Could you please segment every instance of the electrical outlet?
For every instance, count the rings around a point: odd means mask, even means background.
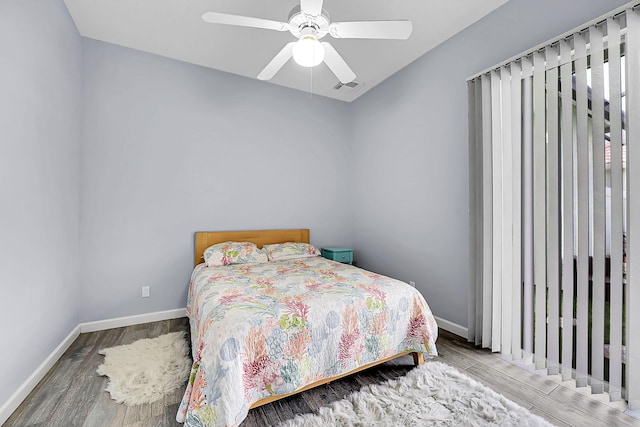
[[[416,285],[415,281],[409,281],[409,284],[415,288],[416,286]]]
[[[149,297],[150,295],[150,287],[148,286],[143,286],[142,289],[142,297],[145,298]]]

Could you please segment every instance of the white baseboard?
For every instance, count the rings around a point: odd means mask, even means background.
[[[172,319],[186,316],[186,308],[176,309],[130,316],[83,323],[79,325],[81,333],[92,332],[115,328],[129,326],[146,323]]]
[[[438,327],[455,334],[466,339],[468,338],[468,328],[449,321],[436,316],[434,316],[438,325]]]
[[[640,419],[640,409],[633,409],[627,408],[624,412],[624,413],[633,417],[637,419]]]
[[[74,328],[64,339],[36,369],[31,375],[5,403],[0,408],[0,426],[5,422],[63,354],[81,333],[91,332],[145,323],[178,318],[186,316],[186,308],[156,312],[92,322],[81,323]]]
[[[80,325],[77,325],[63,340],[49,355],[35,370],[29,377],[0,408],[0,426],[5,422],[40,381],[60,358],[63,354],[71,345],[80,334]]]

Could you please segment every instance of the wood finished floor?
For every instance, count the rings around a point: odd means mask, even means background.
[[[51,370],[3,426],[64,427],[84,426],[89,427],[153,427],[180,426],[175,417],[184,388],[153,404],[130,407],[115,403],[104,390],[107,384],[107,378],[96,375],[96,369],[103,359],[97,352],[102,348],[129,343],[142,338],[148,338],[175,331],[188,331],[188,320],[184,318],[81,334]],[[559,383],[516,367],[486,350],[480,350],[470,347],[465,340],[442,330],[437,345],[440,355],[439,360],[449,364],[557,426],[640,426],[640,421],[625,414],[611,405],[596,401]],[[366,384],[382,382],[405,375],[413,366],[411,356],[406,356],[352,376],[252,410],[240,427],[250,427],[275,425],[300,413],[316,412],[318,408],[342,398]]]

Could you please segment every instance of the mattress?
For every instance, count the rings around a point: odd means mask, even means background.
[[[244,420],[252,404],[261,399],[293,392],[309,384],[349,372],[360,367],[407,351],[423,353],[428,358],[436,355],[437,325],[426,301],[419,291],[403,282],[348,265],[315,257],[258,264],[241,264],[217,267],[196,266],[192,275],[188,296],[187,311],[190,321],[194,363],[187,388],[176,419],[189,427],[214,426],[237,426]]]

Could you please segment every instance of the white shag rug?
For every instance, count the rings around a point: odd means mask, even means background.
[[[145,404],[155,402],[183,385],[188,377],[192,362],[189,357],[189,347],[184,332],[176,332],[149,339],[142,339],[129,344],[103,349],[98,352],[105,356],[104,363],[97,368],[97,374],[109,377],[109,383],[106,389],[116,402],[131,405]]]
[[[502,396],[444,363],[432,361],[413,369],[404,377],[377,385],[369,385],[345,398],[319,410],[317,414],[300,415],[279,425],[279,427],[372,426],[514,426],[522,427],[531,426],[552,426],[548,422]]]

